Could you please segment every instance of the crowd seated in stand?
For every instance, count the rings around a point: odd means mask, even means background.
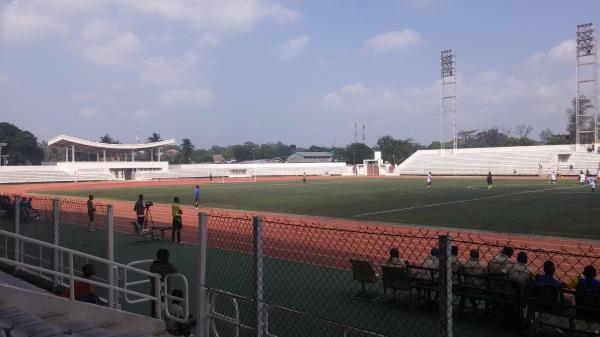
[[[517,254],[516,261],[511,260],[515,250],[511,247],[505,247],[487,263],[481,260],[478,249],[470,249],[468,261],[460,262],[458,247],[453,246],[450,258],[453,271],[453,296],[458,299],[458,313],[463,312],[468,301],[472,310],[485,310],[490,313],[507,315],[528,326],[562,324],[568,321],[570,326],[559,328],[577,332],[575,321],[592,322],[600,325],[600,282],[597,278],[597,269],[590,265],[585,267],[581,276],[567,285],[555,276],[556,266],[552,260],[545,261],[541,272],[536,275],[528,264],[529,258],[526,252],[522,251]],[[422,291],[426,291],[428,301],[436,299],[439,285],[439,250],[433,246],[430,254],[419,264],[414,264],[401,258],[397,247],[390,250],[390,256],[382,265],[384,289],[393,289],[395,298],[395,290],[403,290],[408,291],[409,306],[412,289],[416,289],[420,300]],[[564,318],[555,320],[542,319],[543,315],[558,316]],[[435,292],[436,296],[431,299],[431,292]],[[376,266],[372,272],[376,274]],[[582,325],[588,329],[590,325]],[[486,306],[481,306],[482,301]]]

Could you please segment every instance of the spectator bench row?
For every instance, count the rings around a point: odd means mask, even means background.
[[[600,328],[600,293],[587,294],[584,298],[573,289],[563,288],[552,285],[520,285],[500,275],[472,275],[460,272],[453,274],[453,284],[452,291],[454,299],[460,299],[452,302],[458,307],[458,311],[462,312],[467,299],[485,303],[484,310],[489,313],[509,316],[527,325],[527,331],[532,332],[544,325],[561,329],[570,332],[581,331],[585,333],[593,333]],[[362,290],[351,297],[355,300],[377,301],[383,298],[371,292],[366,291],[365,284],[376,285],[381,279],[383,286],[383,294],[386,295],[388,289],[392,291],[391,305],[397,305],[396,298],[396,291],[404,291],[408,293],[408,307],[412,308],[412,294],[415,289],[420,303],[424,293],[428,302],[437,300],[440,286],[438,270],[411,264],[407,264],[406,268],[385,264],[381,266],[382,274],[378,273],[370,261],[364,260],[350,259],[354,280],[362,283]],[[568,322],[568,326],[558,325],[559,320],[547,319],[547,316],[561,318]],[[586,327],[582,330],[577,327],[576,321],[586,322]],[[480,308],[470,308],[476,310]]]

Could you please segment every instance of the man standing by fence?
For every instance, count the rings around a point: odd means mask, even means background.
[[[172,224],[172,242],[175,242],[175,237],[177,234],[177,243],[181,243],[182,216],[182,210],[180,204],[180,198],[176,196],[172,205],[172,215],[173,219]]]
[[[88,229],[90,231],[94,231],[95,219],[95,215],[96,209],[94,206],[93,202],[94,196],[90,194],[87,203],[87,208],[89,220]]]
[[[200,196],[200,188],[197,184],[194,190],[195,202],[195,209],[197,209],[199,208]]]
[[[143,195],[139,195],[138,200],[135,204],[133,208],[136,213],[137,222],[141,230],[142,229],[143,229],[145,224],[144,223],[144,214],[145,210],[144,203],[144,199]]]

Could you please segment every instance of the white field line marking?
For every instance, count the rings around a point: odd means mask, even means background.
[[[411,210],[415,209],[432,207],[451,204],[463,203],[467,202],[476,201],[499,198],[509,196],[529,193],[533,193],[552,190],[557,190],[575,188],[579,186],[567,186],[569,187],[550,188],[522,191],[484,197],[451,201],[431,204],[414,206],[403,208],[381,211],[365,213],[360,214],[353,216],[356,218],[371,215],[390,213]],[[468,189],[473,187],[467,186]]]

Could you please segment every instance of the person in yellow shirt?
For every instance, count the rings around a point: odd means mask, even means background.
[[[180,201],[179,197],[176,196],[172,205],[172,215],[173,219],[172,226],[172,241],[175,242],[175,236],[177,233],[177,242],[181,244],[181,240],[182,218],[182,213],[183,213],[180,205]]]

